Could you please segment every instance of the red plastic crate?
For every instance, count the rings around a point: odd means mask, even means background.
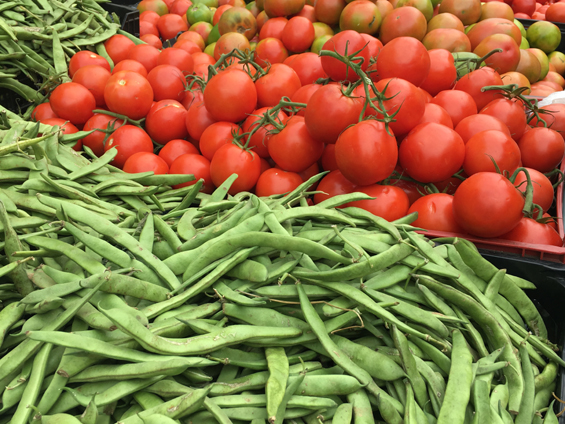
[[[510,253],[516,254],[522,257],[526,257],[565,264],[565,247],[559,247],[540,244],[533,244],[517,242],[500,239],[485,239],[468,235],[429,230],[420,232],[429,238],[444,237],[457,237],[464,238],[474,243],[480,249]],[[558,220],[557,224],[559,234],[563,240],[565,235],[565,231],[563,223],[564,210],[564,193],[563,195],[564,186],[563,182],[557,187],[556,202],[556,211]],[[563,161],[560,168],[562,172],[565,172],[565,161]]]

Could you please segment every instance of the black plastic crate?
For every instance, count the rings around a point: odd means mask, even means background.
[[[139,12],[135,6],[132,5],[121,4],[115,3],[103,3],[101,6],[110,13],[109,18],[112,19],[114,12],[118,17],[121,25],[121,29],[139,38],[140,33],[139,18]],[[123,1],[119,3],[124,3]]]
[[[0,105],[12,112],[22,114],[33,104],[29,100],[21,96],[16,92],[4,87],[0,87]],[[29,78],[22,74],[20,74],[16,79],[21,83],[37,89]]]
[[[528,258],[522,258],[515,255],[480,249],[481,254],[498,268],[507,270],[509,274],[515,275],[530,281],[538,287],[534,290],[525,290],[538,309],[547,327],[550,340],[562,348],[565,344],[565,314],[563,313],[565,296],[565,265]],[[565,370],[560,368],[555,393],[562,399],[565,395]],[[565,424],[565,414],[559,418],[559,424]],[[565,355],[562,349],[561,356],[565,360]],[[557,408],[561,408],[562,404],[558,404]]]
[[[555,50],[565,53],[565,23],[551,22],[559,28],[561,32],[561,42],[557,49]],[[522,23],[522,24],[526,30],[533,24],[539,20],[529,19],[517,19],[518,21]]]

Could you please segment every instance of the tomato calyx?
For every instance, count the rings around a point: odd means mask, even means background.
[[[253,59],[253,52],[242,51],[238,49],[235,49],[230,52],[221,55],[217,62],[213,65],[209,65],[208,81],[220,71],[225,69],[237,62],[232,59],[236,59],[238,64],[243,65],[243,71],[247,73],[252,79],[254,81],[267,74],[270,68],[270,66],[264,69],[257,63]]]
[[[504,52],[499,48],[491,51],[486,54],[482,57],[477,57],[469,56],[465,55],[461,57],[461,53],[454,54],[454,60],[457,72],[458,79],[460,79],[467,74],[479,68],[483,62],[494,54]],[[476,56],[478,55],[472,54],[470,54]]]
[[[526,177],[525,201],[523,209],[524,216],[528,217],[532,217],[536,207],[539,208],[539,206],[534,204],[533,201],[534,190],[532,180],[529,173],[527,169],[523,167],[518,167],[511,176],[508,177],[509,181],[514,185],[517,177],[520,172],[523,172]]]

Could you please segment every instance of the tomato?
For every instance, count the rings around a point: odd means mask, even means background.
[[[391,12],[394,8],[394,6],[387,0],[376,0],[376,2],[375,3],[380,13],[382,19]]]
[[[533,187],[533,203],[540,206],[545,213],[548,210],[552,204],[554,199],[554,190],[551,182],[543,173],[531,168],[524,168],[528,171]],[[524,172],[519,172],[513,184],[525,195],[527,186],[527,179]]]
[[[465,146],[462,139],[453,129],[436,123],[425,123],[417,126],[407,135],[400,145],[399,152],[399,160],[402,167],[411,178],[423,183],[438,182],[447,179],[457,172],[461,167],[465,158]]]
[[[421,184],[416,182],[403,179],[399,179],[391,178],[389,181],[390,185],[395,186],[402,189],[407,195],[409,200],[409,204],[412,205],[415,201],[423,196],[423,189]]]
[[[555,3],[550,6],[546,11],[545,16],[548,21],[556,22],[565,23],[565,3]]]
[[[538,59],[540,63],[541,67],[540,79],[542,79],[546,77],[549,71],[549,59],[547,55],[541,50],[537,48],[529,48],[528,51],[534,54]]]
[[[409,201],[408,196],[401,188],[394,186],[376,184],[363,187],[358,187],[354,190],[376,198],[372,200],[362,200],[348,203],[346,207],[357,207],[368,211],[389,221],[393,221],[406,215],[409,208]]]
[[[496,172],[496,168],[493,161],[501,172],[507,171],[511,175],[520,165],[521,154],[516,142],[509,136],[501,131],[491,130],[479,132],[469,139],[465,146],[465,160],[463,164],[463,169],[467,175],[472,175],[481,172]]]
[[[153,90],[155,102],[157,101],[169,99],[181,102],[185,95],[185,79],[181,70],[175,66],[166,64],[162,65],[159,65],[152,69],[148,74],[147,79]]]
[[[472,49],[468,37],[463,33],[455,29],[447,28],[438,28],[427,33],[422,42],[428,50],[435,49],[444,49],[450,52],[470,52]]]
[[[455,29],[461,32],[465,32],[465,27],[461,21],[458,17],[450,13],[442,13],[435,16],[428,22],[427,29],[428,33],[436,29],[441,28],[448,28]]]
[[[513,0],[512,5],[512,10],[516,13],[524,13],[530,16],[535,12],[536,8],[536,0]]]
[[[282,1],[278,0],[264,0],[264,9],[269,17],[275,17],[292,15],[300,12],[305,4],[305,0],[286,0]]]
[[[261,174],[256,184],[255,193],[257,196],[262,197],[270,196],[274,194],[280,194],[287,193],[297,188],[303,181],[299,174],[274,168],[270,168],[263,172]]]
[[[115,146],[118,152],[111,165],[122,168],[129,157],[138,152],[146,152],[153,153],[153,144],[148,134],[142,129],[132,125],[126,124],[115,130],[108,139],[104,146],[104,150],[105,152]]]
[[[453,211],[453,196],[445,193],[434,193],[419,198],[409,207],[408,214],[418,212],[418,217],[411,225],[429,230],[441,231],[455,233],[464,233],[464,231],[457,223]]]
[[[199,153],[198,149],[191,143],[185,140],[180,139],[176,139],[170,141],[164,146],[160,149],[158,156],[164,160],[169,167],[171,166],[175,159],[184,154],[194,154],[198,155]]]
[[[428,75],[420,85],[421,88],[427,91],[430,95],[435,96],[441,91],[450,89],[454,86],[457,80],[457,70],[456,70],[453,56],[448,51],[441,49],[428,50],[430,61],[430,69]]]
[[[87,50],[83,50],[78,52],[72,56],[69,62],[69,76],[72,78],[75,72],[80,68],[84,66],[93,65],[97,65],[107,69],[110,73],[111,69],[107,60],[101,56],[97,54]]]
[[[485,56],[486,54],[495,49],[502,49],[502,52],[496,53],[485,60],[486,65],[493,68],[499,72],[500,74],[516,70],[520,60],[520,49],[512,37],[504,34],[494,34],[484,38],[473,51],[476,54],[481,57]]]
[[[271,18],[266,21],[262,27],[259,34],[259,39],[262,40],[266,38],[273,38],[282,39],[282,35],[285,27],[288,22],[287,18],[281,17],[277,17],[275,18]]]
[[[388,124],[396,136],[406,134],[416,126],[424,114],[426,101],[424,96],[420,94],[417,87],[405,80],[398,78],[386,79],[381,80],[375,85],[378,91],[389,99],[382,102],[389,115],[395,114],[394,117],[395,121]],[[372,109],[368,108],[366,114],[376,114]]]
[[[400,7],[402,8],[395,9],[383,18],[380,29],[380,39],[385,45],[393,39],[399,37],[413,37],[419,40],[422,40],[426,34],[427,24],[426,18],[418,9],[411,7]]]
[[[521,83],[517,83],[520,87],[525,86],[536,82],[540,79],[541,71],[541,65],[539,61],[536,56],[532,53],[526,50],[520,49],[520,61],[516,70],[516,73],[522,74],[527,79]],[[509,78],[504,79],[505,83],[513,83],[511,82],[507,82]],[[528,94],[526,91],[524,94]]]
[[[204,130],[210,125],[216,121],[207,109],[203,100],[202,101],[194,101],[188,110],[185,122],[190,137],[195,140],[199,141]]]
[[[269,158],[268,145],[269,141],[272,136],[270,132],[275,128],[271,125],[265,125],[256,129],[257,125],[254,125],[258,120],[262,118],[269,108],[261,108],[252,112],[244,122],[241,129],[243,133],[248,133],[253,130],[257,130],[250,136],[248,134],[245,138],[245,142],[248,143],[248,147],[253,149],[254,152],[261,158]],[[288,117],[284,112],[279,111],[275,119],[276,122],[283,123]]]
[[[380,52],[382,50],[383,46],[382,42],[377,38],[371,35],[361,33],[363,34],[361,34],[367,44],[366,49],[367,47],[368,53],[370,58],[376,58]]]
[[[204,183],[201,189],[204,193],[212,193],[214,189],[214,185],[211,178],[210,167],[210,161],[203,156],[196,154],[182,154],[175,159],[170,166],[169,171],[170,174],[194,174],[195,180],[172,186],[175,189],[190,186],[194,184],[201,179],[203,179]]]
[[[145,124],[145,128],[147,132],[155,142],[164,145],[169,141],[175,139],[182,139],[188,136],[187,129],[185,123],[187,111],[182,104],[177,101],[168,99],[159,101],[152,106],[146,118]]]
[[[523,166],[535,169],[540,172],[547,173],[557,167],[563,158],[565,151],[565,143],[562,135],[556,131],[548,128],[540,127],[536,127],[528,131],[519,139],[518,143],[521,153]]]
[[[481,7],[481,14],[480,21],[482,21],[491,18],[503,18],[513,22],[514,18],[514,12],[511,7],[507,4],[499,1],[492,1],[487,3],[483,3]]]
[[[216,151],[225,144],[230,144],[234,139],[234,135],[240,135],[241,131],[236,124],[229,122],[216,122],[207,127],[204,131],[199,141],[199,145],[202,155],[211,161]]]
[[[251,50],[249,42],[245,36],[241,34],[233,32],[229,32],[221,36],[216,43],[214,49],[214,59],[219,60],[222,54],[230,53],[233,49],[238,49],[242,51],[249,51]]]
[[[471,30],[467,34],[473,50],[487,37],[494,34],[504,34],[513,38],[517,45],[520,45],[522,37],[521,31],[515,23],[506,19],[498,18],[490,18],[482,21],[473,26]]]
[[[97,129],[101,129],[105,130],[110,129],[115,130],[124,124],[123,121],[102,113],[96,113],[84,124],[83,131],[88,131]],[[95,131],[82,139],[82,144],[90,148],[96,156],[101,157],[104,153],[104,140],[106,137],[106,133],[99,131]]]
[[[169,13],[161,16],[156,25],[160,35],[165,40],[174,39],[177,35],[177,34],[188,30],[188,26],[187,24],[180,15]]]
[[[477,107],[472,97],[467,92],[456,90],[445,90],[437,94],[431,102],[441,106],[448,112],[452,119],[453,125],[456,127],[461,120],[472,115],[477,114]]]
[[[134,46],[130,49],[128,54],[127,59],[135,60],[141,63],[145,68],[147,72],[150,72],[157,64],[158,59],[160,52],[157,48],[146,44],[142,44]]]
[[[49,102],[45,102],[38,105],[34,108],[31,115],[31,119],[34,121],[40,121],[51,118],[59,118],[52,108]]]
[[[201,50],[202,52],[206,46],[206,45],[205,41],[200,33],[193,31],[188,31],[181,34],[177,37],[177,42],[186,40],[187,41],[191,41],[197,44]]]
[[[299,16],[295,16],[288,21],[282,32],[282,41],[289,52],[299,53],[308,50],[312,44],[315,38],[315,32],[314,27],[311,21],[304,17]]]
[[[524,243],[550,245],[559,247],[563,247],[563,241],[557,231],[549,225],[535,221],[534,219],[523,217],[513,229],[507,233],[499,236],[500,238]]]
[[[111,75],[111,74],[107,69],[97,65],[88,65],[78,69],[73,76],[72,81],[81,85],[88,89],[94,96],[97,107],[105,107],[104,90],[106,84]]]
[[[63,134],[74,134],[80,131],[78,129],[76,126],[62,118],[48,118],[40,121],[43,125],[57,126],[61,129]],[[76,151],[80,151],[82,146],[82,139],[77,142],[73,148]]]
[[[147,77],[147,72],[144,66],[139,62],[135,60],[125,59],[120,62],[113,67],[112,75],[118,72],[123,71],[131,71],[136,72],[145,78]]]
[[[338,138],[335,147],[335,155],[339,169],[346,178],[357,185],[369,185],[381,181],[390,176],[396,165],[398,158],[398,150],[395,137],[388,134],[383,123],[372,120],[360,122],[344,130]]]
[[[245,36],[249,40],[253,39],[257,32],[257,23],[255,18],[251,12],[244,7],[231,7],[223,12],[218,22],[218,28],[221,35],[223,35],[229,32],[236,32]]]
[[[161,16],[168,13],[168,8],[166,3],[162,0],[143,0],[136,6],[140,13],[144,13],[146,11],[153,11]]]
[[[269,69],[266,75],[259,78],[255,83],[255,87],[257,94],[257,103],[259,107],[273,107],[277,105],[283,97],[290,97],[301,87],[301,83],[300,79],[294,70],[290,67],[284,64],[274,64]]]
[[[319,88],[310,98],[305,109],[304,114],[305,123],[309,133],[314,139],[326,143],[335,143],[343,130],[347,127],[357,122],[363,107],[362,99],[352,97],[348,97],[343,94],[340,86],[331,84]]]
[[[453,129],[453,123],[451,117],[444,108],[434,103],[426,103],[424,114],[420,120],[418,124],[424,124],[422,123],[432,122],[440,124]]]
[[[313,177],[317,175],[321,172],[320,167],[317,162],[316,162],[309,167],[305,170],[299,173],[299,174],[303,181],[306,181]],[[317,188],[318,183],[317,182],[312,185],[311,189],[314,190]]]
[[[157,61],[157,65],[171,65],[177,67],[185,76],[191,74],[193,71],[194,65],[194,61],[191,55],[187,52],[181,49],[177,48],[167,48],[162,50]]]
[[[314,203],[318,204],[331,197],[338,195],[350,193],[356,190],[357,187],[351,182],[345,178],[339,170],[334,170],[322,178],[319,183],[317,188],[317,192],[314,196]]]
[[[206,43],[207,40],[209,35],[213,28],[213,27],[210,23],[206,22],[198,22],[190,27],[189,30],[191,32],[195,32],[199,34]]]
[[[75,125],[80,125],[85,123],[93,114],[92,110],[96,109],[96,100],[93,94],[87,88],[80,84],[73,82],[68,82],[57,86],[52,92],[49,101],[52,109],[58,117],[69,121]]]
[[[499,119],[506,124],[514,140],[520,140],[526,129],[526,116],[522,105],[519,100],[500,99],[496,99],[487,104],[480,112],[480,114],[485,114],[497,117]]]
[[[145,152],[138,152],[129,157],[126,161],[123,167],[123,171],[130,173],[139,173],[152,171],[156,175],[163,174],[167,174],[169,170],[169,167],[163,159],[153,153]]]
[[[491,172],[480,172],[471,176],[461,183],[454,195],[453,204],[453,209],[456,221],[469,234],[487,238],[498,237],[510,231],[516,226],[523,216],[524,199],[519,190],[515,188],[509,180],[502,175]]]
[[[556,72],[552,71],[549,71],[545,78],[544,77],[543,81],[552,82],[557,84],[563,89],[565,89],[565,79],[560,75]]]
[[[131,48],[135,45],[134,42],[125,36],[120,34],[116,34],[104,42],[104,46],[108,54],[114,63],[116,64],[126,59],[130,48]]]
[[[326,144],[320,162],[324,171],[333,171],[339,169],[335,153],[335,144]]]
[[[301,81],[301,85],[306,85],[315,83],[318,79],[327,77],[322,66],[321,58],[317,54],[310,52],[289,56],[284,62],[284,64],[292,68],[296,73]]]
[[[405,79],[418,87],[426,78],[430,70],[430,57],[426,48],[421,42],[411,37],[399,37],[392,40],[383,47],[377,59],[377,66],[379,78],[383,79],[395,77]]]
[[[254,152],[245,150],[234,144],[225,144],[217,150],[210,164],[210,171],[213,184],[219,186],[229,177],[233,174],[237,174],[238,177],[227,192],[232,195],[244,191],[250,191],[255,185],[260,175],[261,167],[261,163],[260,159]]]
[[[305,118],[298,116],[294,116],[287,121],[285,127],[279,133],[272,135],[267,146],[269,155],[280,168],[287,171],[298,172],[302,172],[320,159],[324,149],[324,144],[311,136],[305,123]]]
[[[373,2],[366,0],[350,2],[343,10],[340,16],[339,25],[341,30],[354,30],[361,33],[372,34],[376,34],[380,26],[382,18],[378,8]]]
[[[291,102],[303,103],[307,104],[312,96],[318,89],[322,87],[321,85],[317,84],[308,84],[303,86],[297,90],[291,98]],[[304,108],[297,112],[297,115],[304,116],[305,112]]]
[[[346,30],[339,33],[334,36],[324,44],[323,49],[336,52],[343,55],[346,51],[350,53],[360,51],[356,57],[360,57],[364,59],[363,63],[360,65],[362,70],[367,69],[369,58],[368,51],[365,47],[366,42],[360,34],[354,31]],[[337,59],[327,56],[322,56],[321,60],[323,69],[329,77],[335,81],[342,81],[346,80],[352,82],[357,81],[360,77],[349,67]],[[354,60],[353,63],[359,63],[359,60]]]
[[[188,9],[192,4],[193,3],[189,0],[175,0],[169,9],[169,13],[176,14],[181,16],[185,16]]]
[[[304,17],[311,21],[313,23],[317,21],[317,19],[315,13],[315,9],[313,5],[311,5],[305,4],[302,10],[298,13],[292,16],[299,16]]]
[[[154,11],[150,10],[146,10],[146,11],[140,13],[140,18],[139,16],[140,22],[146,21],[154,25],[156,25],[156,24],[160,17],[160,15]]]
[[[246,118],[257,106],[257,93],[253,81],[249,75],[238,69],[228,69],[211,78],[204,91],[204,103],[211,116],[218,121],[238,122]]]
[[[212,20],[212,25],[217,25],[223,13],[227,10],[233,7],[234,6],[228,5],[222,5],[217,8],[214,12]]]
[[[269,37],[258,42],[254,52],[254,59],[261,67],[267,67],[269,64],[282,63],[289,57],[288,52],[282,41],[276,38]]]
[[[185,17],[189,25],[192,25],[198,22],[211,22],[214,12],[206,5],[201,3],[197,3],[192,5],[187,9]]]
[[[476,23],[479,19],[481,15],[481,4],[479,0],[443,0],[440,5],[439,9],[439,13],[450,13],[458,17],[464,25],[470,25]]]
[[[205,53],[199,52],[201,53],[193,53],[192,56],[195,65],[198,64],[203,63],[207,65],[213,65],[215,64],[215,60],[209,55]]]
[[[469,73],[456,82],[454,89],[466,92],[473,97],[478,109],[479,110],[483,109],[487,104],[496,98],[500,97],[498,90],[493,90],[482,92],[482,88],[485,86],[498,85],[504,85],[500,76],[494,69],[487,67],[483,67]]]
[[[455,130],[462,138],[465,144],[475,135],[480,132],[488,130],[496,130],[504,133],[511,137],[510,131],[504,122],[494,116],[483,114],[475,114],[477,115],[472,115],[465,118],[460,121],[455,128]]]
[[[332,26],[337,25],[339,22],[341,14],[344,9],[346,5],[346,0],[317,0],[314,6],[315,8],[315,14],[318,21],[326,24]]]

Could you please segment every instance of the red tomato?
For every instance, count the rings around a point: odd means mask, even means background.
[[[361,99],[354,97],[348,97],[343,94],[340,85],[329,84],[318,89],[311,97],[308,102],[304,112],[304,118],[308,131],[313,138],[324,143],[335,143],[340,133],[348,126],[358,122],[363,105]]]
[[[153,153],[153,144],[148,134],[141,128],[131,125],[126,124],[118,128],[108,139],[104,146],[104,151],[107,151],[113,147],[116,147],[118,151],[117,155],[111,163],[111,165],[122,168],[129,157],[138,152],[146,152]]]
[[[395,137],[388,134],[383,123],[372,120],[360,122],[347,128],[339,137],[335,145],[335,155],[339,169],[346,178],[357,185],[365,186],[381,181],[390,176],[396,165],[398,158],[398,150]]]
[[[493,160],[495,161],[500,171],[506,171],[512,174],[520,165],[520,151],[515,141],[508,135],[503,132],[494,130],[488,130],[477,133],[469,139],[465,146],[465,159],[463,167],[467,175],[472,175],[481,172],[497,172]]]
[[[147,44],[142,44],[134,46],[130,49],[128,54],[127,59],[135,60],[141,63],[145,67],[147,72],[150,72],[157,64],[160,52],[156,47],[151,46]]]
[[[432,122],[440,124],[448,127],[453,129],[453,125],[451,117],[444,108],[434,103],[426,103],[424,114],[418,124],[424,124],[422,123]]]
[[[461,120],[469,116],[477,114],[477,107],[472,97],[467,92],[456,90],[446,90],[437,94],[431,102],[440,105],[448,112],[452,119],[453,125],[456,127]]]
[[[181,102],[185,95],[185,79],[182,71],[177,67],[172,65],[165,64],[154,67],[148,74],[147,81],[150,83],[154,93],[154,99],[157,101],[169,99]]]
[[[127,59],[127,56],[130,48],[131,48],[135,45],[134,42],[127,37],[120,34],[116,34],[104,42],[104,46],[108,54],[114,63],[117,64],[123,60]]]
[[[320,78],[326,78],[327,76],[322,68],[321,57],[314,53],[310,52],[300,54],[291,56],[283,62],[284,64],[290,66],[296,72],[300,79],[302,85],[312,84]]]
[[[504,84],[498,72],[491,68],[487,67],[483,67],[471,72],[461,78],[455,85],[454,89],[466,92],[472,96],[477,106],[478,110],[480,110],[493,100],[500,97],[498,90],[491,90],[483,92],[482,91],[483,86],[502,85]]]
[[[205,129],[199,141],[200,150],[202,155],[211,161],[216,151],[222,146],[226,144],[230,144],[234,141],[234,136],[241,134],[241,130],[236,124],[229,122],[215,122]]]
[[[536,8],[536,1],[534,0],[513,0],[512,4],[511,6],[515,14],[516,13],[524,13],[530,16],[535,12]]]
[[[152,106],[154,94],[151,85],[148,80],[138,73],[130,71],[120,71],[109,78],[104,90],[104,96],[107,107],[113,112],[124,115],[132,119],[137,120],[146,116]]]
[[[370,58],[376,58],[382,49],[383,47],[383,43],[377,38],[371,35],[362,33],[361,35],[367,44],[368,53]]]
[[[182,16],[186,15],[186,13],[188,9],[192,4],[193,3],[189,0],[175,0],[169,9],[169,13],[176,14]]]
[[[548,109],[548,112],[539,114],[541,118],[545,121],[548,127],[558,132],[563,136],[565,135],[565,104],[553,104],[543,109]],[[534,126],[543,127],[544,125],[542,121],[538,121],[535,117],[530,124]]]
[[[227,4],[225,5],[219,6],[214,13],[212,21],[212,25],[217,25],[223,13],[228,9],[232,8],[234,6],[228,5]]]
[[[174,139],[183,139],[188,136],[188,132],[185,123],[187,111],[182,104],[174,100],[161,100],[154,104],[151,108],[146,118],[145,124],[145,128],[147,132],[155,142],[163,145]]]
[[[364,193],[376,199],[370,200],[362,200],[348,203],[346,207],[358,207],[368,211],[389,221],[393,221],[397,219],[401,218],[407,214],[409,207],[409,199],[407,194],[400,188],[395,186],[375,184],[363,187],[357,187],[355,191]]]
[[[296,16],[289,20],[283,30],[281,39],[288,51],[296,53],[304,52],[310,48],[315,38],[315,34],[314,27],[311,21],[304,17]]]
[[[123,167],[123,171],[130,173],[139,173],[152,171],[156,175],[163,174],[167,174],[169,170],[169,167],[163,159],[153,153],[147,152],[138,152],[129,157],[126,161]]]
[[[260,175],[261,167],[261,162],[259,157],[254,152],[245,150],[234,144],[225,144],[216,151],[210,165],[210,171],[213,184],[219,186],[229,177],[233,174],[237,174],[238,177],[227,192],[232,195],[244,191],[250,191],[255,185]]]
[[[140,35],[140,39],[149,45],[156,48],[160,50],[163,46],[162,42],[158,36],[153,34],[145,34],[141,36]]]
[[[266,67],[270,64],[283,63],[288,56],[288,52],[281,40],[271,37],[260,40],[254,51],[255,60],[261,67]]]
[[[255,87],[257,95],[257,105],[260,107],[274,107],[279,103],[282,97],[290,97],[301,87],[301,83],[300,79],[294,70],[290,67],[284,64],[272,64],[266,75],[259,78],[255,83]]]
[[[385,45],[395,38],[400,37],[411,37],[422,40],[426,34],[427,26],[426,18],[421,11],[414,7],[401,7],[393,10],[384,17],[381,25],[379,38]]]
[[[268,144],[272,136],[271,131],[275,128],[271,125],[266,125],[262,126],[257,129],[257,121],[259,121],[270,108],[261,108],[252,112],[244,122],[241,129],[243,133],[249,133],[254,130],[255,130],[251,136],[246,135],[245,140],[249,148],[253,148],[253,151],[261,158],[269,158]],[[279,111],[275,120],[276,122],[283,123],[288,117],[284,112]]]
[[[544,173],[549,172],[559,165],[565,153],[565,142],[561,134],[551,129],[542,127],[537,127],[529,130],[519,139],[518,144],[521,152],[522,162],[523,166],[532,168]]]
[[[115,130],[125,123],[124,122],[111,116],[100,113],[96,113],[84,124],[83,131],[88,131],[96,129],[102,129],[104,130],[111,129]],[[82,139],[82,144],[90,148],[96,156],[101,157],[104,153],[104,140],[108,134],[100,131],[95,131]]]
[[[166,40],[172,39],[176,37],[178,33],[184,32],[188,30],[188,26],[187,24],[180,15],[170,13],[161,16],[156,25],[159,32],[162,38]]]
[[[304,0],[287,0],[283,1],[277,0],[264,0],[264,9],[267,14],[272,17],[293,15],[300,12],[304,6],[305,2]]]
[[[526,129],[526,117],[522,103],[518,100],[500,99],[496,99],[487,104],[480,112],[480,114],[485,114],[497,117],[499,119],[506,124],[514,140],[520,140]]]
[[[96,100],[93,94],[84,86],[74,82],[68,82],[57,86],[52,92],[49,101],[52,109],[58,117],[69,121],[75,125],[80,125],[85,123],[93,114],[92,110],[96,109]]]
[[[466,179],[457,189],[454,195],[453,208],[456,221],[464,230],[470,234],[487,238],[499,237],[513,229],[518,223],[523,215],[524,199],[519,190],[514,187],[510,181],[501,174],[490,172],[479,172]]]
[[[400,164],[409,176],[422,183],[438,182],[449,178],[460,169],[465,157],[465,146],[460,136],[452,129],[443,125],[434,123],[425,123],[415,127],[400,144],[399,155]]]
[[[199,153],[198,149],[191,143],[185,140],[180,139],[176,139],[170,141],[164,146],[160,149],[158,156],[162,158],[170,168],[175,159],[184,154],[194,154],[198,155]]]
[[[268,146],[269,155],[280,168],[287,171],[298,172],[302,172],[320,159],[322,155],[324,147],[323,143],[313,138],[307,129],[304,118],[300,116],[294,116],[287,121],[283,130],[278,133],[273,135],[269,141]]]
[[[324,171],[330,171],[339,170],[338,166],[335,153],[335,144],[326,144],[320,161]]]
[[[110,73],[111,69],[107,60],[101,56],[93,52],[87,50],[83,50],[78,52],[72,56],[69,62],[69,76],[72,78],[75,72],[80,68],[84,66],[93,65],[98,65],[106,68]]]
[[[396,77],[404,79],[417,86],[423,83],[427,77],[430,71],[430,56],[424,45],[417,39],[410,37],[399,37],[392,40],[383,47],[377,59],[377,67],[380,80],[384,79]]]
[[[270,196],[274,194],[280,194],[287,193],[297,188],[303,181],[299,174],[274,168],[271,168],[261,173],[256,184],[255,193],[257,196],[262,197]]]
[[[440,13],[452,13],[460,19],[464,25],[470,25],[477,22],[479,20],[481,13],[481,3],[476,0],[443,0],[440,5],[439,10]]]
[[[432,96],[436,96],[439,92],[453,88],[457,80],[457,71],[455,67],[454,59],[452,54],[446,50],[442,49],[434,49],[428,51],[430,62],[430,69],[428,74],[424,81],[420,84],[420,88],[424,89]]]
[[[40,121],[43,125],[58,126],[62,130],[63,134],[74,134],[79,132],[78,128],[70,122],[60,118],[48,118]],[[82,138],[73,146],[73,150],[80,151],[82,146]]]
[[[139,61],[129,59],[125,59],[116,64],[112,72],[112,75],[118,72],[123,71],[130,71],[137,72],[145,78],[147,77],[147,71],[143,65]]]
[[[252,78],[246,73],[238,69],[227,69],[211,78],[204,91],[204,102],[208,111],[215,120],[220,121],[237,122],[246,118],[257,106],[257,93]]]
[[[527,170],[532,182],[533,190],[533,202],[541,207],[544,212],[548,210],[552,204],[554,199],[554,190],[551,182],[543,173],[531,168],[524,168]],[[518,173],[514,182],[514,184],[519,190],[525,194],[527,186],[527,179],[525,174],[523,171]]]
[[[147,10],[140,13],[140,18],[139,16],[140,21],[145,21],[155,25],[159,19],[160,15],[156,12],[152,10]]]
[[[260,31],[259,36],[259,41],[267,38],[276,38],[282,41],[282,34],[287,23],[288,19],[281,17],[274,17],[267,20],[263,25]]]
[[[397,179],[391,178],[390,181],[390,185],[392,185],[401,188],[407,195],[409,199],[409,204],[412,205],[415,201],[423,196],[424,189],[421,184],[413,181],[401,179]]]
[[[38,105],[34,108],[32,112],[31,119],[35,121],[40,121],[51,118],[59,118],[52,108],[49,102],[45,102]]]
[[[319,183],[317,188],[317,192],[314,196],[314,202],[317,204],[331,197],[338,195],[350,193],[356,190],[357,186],[345,178],[339,170],[334,170],[322,178]]]
[[[341,14],[346,5],[346,0],[317,0],[314,5],[315,9],[315,14],[318,21],[327,24],[331,26],[338,24]]]
[[[195,140],[199,141],[204,130],[210,125],[216,121],[209,112],[206,107],[203,101],[194,101],[188,110],[185,122],[188,132],[191,138]]]
[[[317,84],[305,84],[301,88],[297,90],[291,98],[291,102],[302,103],[307,104],[312,96],[318,89],[322,87],[321,85]],[[305,108],[303,108],[296,114],[304,117]]]
[[[97,107],[105,107],[104,90],[106,84],[111,75],[111,73],[107,69],[97,65],[88,65],[78,69],[73,76],[72,81],[86,87],[93,95],[95,99]]]
[[[142,36],[144,38],[149,35],[159,38],[159,32],[156,25],[148,21],[140,21],[140,40]]]
[[[170,166],[169,173],[172,174],[194,174],[195,180],[172,186],[176,189],[192,185],[201,179],[203,179],[204,183],[201,190],[205,193],[211,193],[214,189],[214,185],[212,182],[210,171],[210,161],[203,156],[196,154],[182,154],[176,158]]]
[[[193,31],[188,31],[183,33],[178,36],[177,41],[185,41],[183,40],[191,41],[197,44],[201,51],[203,51],[206,46],[206,44],[201,34],[197,32]],[[195,62],[196,64],[196,60],[195,58]]]
[[[357,57],[364,58],[360,66],[362,70],[367,70],[369,59],[368,49],[365,48],[366,43],[363,37],[357,32],[350,30],[345,30],[335,35],[324,44],[321,50],[327,50],[336,52],[341,55],[345,54],[347,48],[348,54],[359,51]],[[359,76],[353,71],[353,69],[337,59],[327,56],[322,56],[321,60],[323,69],[329,77],[335,81],[348,81],[353,82],[358,80]],[[359,63],[359,60],[355,60],[354,63]]]
[[[504,34],[494,34],[487,37],[479,43],[479,45],[472,51],[480,57],[484,56],[491,51],[495,49],[502,49],[503,52],[495,53],[487,59],[485,61],[486,65],[493,68],[501,74],[512,71],[515,71],[518,66],[520,59],[520,50],[519,46],[511,36]]]
[[[465,143],[467,143],[471,137],[480,132],[488,130],[496,130],[504,133],[511,137],[510,131],[504,122],[494,116],[483,114],[475,114],[477,115],[472,115],[465,118],[460,121],[455,128],[455,130],[462,138]]]
[[[194,42],[189,40],[177,40],[173,46],[173,48],[179,49],[184,51],[191,55],[195,53],[202,52],[202,51],[198,45]],[[193,70],[195,65],[193,61]]]
[[[563,241],[556,230],[549,225],[548,224],[540,223],[530,218],[523,217],[514,228],[505,234],[501,235],[500,238],[524,243],[549,245],[561,247],[563,246]]]
[[[161,65],[166,64],[171,65],[176,67],[183,72],[184,75],[188,75],[192,73],[194,66],[194,62],[192,56],[187,52],[181,49],[177,48],[167,48],[162,50],[157,61],[157,65]]]
[[[464,231],[457,223],[453,211],[453,196],[445,193],[434,193],[419,198],[409,207],[408,214],[418,212],[418,218],[411,225],[429,230],[441,231],[455,233],[464,233]]]

